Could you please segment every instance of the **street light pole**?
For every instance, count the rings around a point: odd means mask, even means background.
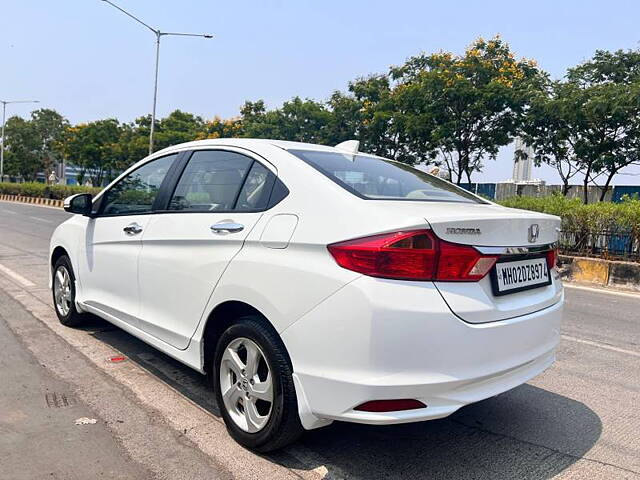
[[[2,103],[2,122],[1,133],[2,145],[0,149],[0,182],[4,182],[4,161],[5,139],[5,134],[6,112],[6,105],[16,103],[39,103],[39,100],[20,100],[8,101],[0,100],[0,103]]]
[[[162,36],[181,36],[200,37],[209,39],[213,38],[213,34],[198,34],[190,33],[164,32],[150,26],[141,20],[109,0],[101,0],[104,2],[109,4],[142,25],[154,33],[156,37],[156,57],[155,68],[154,91],[153,98],[152,115],[150,128],[149,147],[149,154],[153,153],[155,123],[158,85],[159,57],[160,53],[160,41]]]

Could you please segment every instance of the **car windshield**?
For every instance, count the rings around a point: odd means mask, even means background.
[[[306,150],[289,150],[289,152],[306,162],[347,190],[362,198],[384,200],[436,201],[449,202],[484,203],[480,199],[461,188],[434,176],[428,174],[405,164],[367,155],[355,154],[343,154],[338,152]]]

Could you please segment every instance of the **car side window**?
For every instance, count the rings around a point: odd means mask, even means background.
[[[140,214],[150,212],[160,189],[162,183],[178,154],[172,154],[150,161],[127,175],[106,192],[101,201],[104,206],[101,215],[125,215]]]
[[[205,212],[210,211],[228,211],[234,208],[238,195],[249,170],[252,166],[254,160],[244,155],[233,152],[218,150],[198,150],[193,153],[176,187],[169,204],[169,210]]]

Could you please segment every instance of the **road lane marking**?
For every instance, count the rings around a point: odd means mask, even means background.
[[[1,272],[13,279],[19,283],[24,287],[30,288],[35,287],[35,283],[34,283],[22,276],[16,272],[1,264],[0,265],[0,272]]]
[[[48,220],[33,216],[29,216],[28,218],[42,222],[47,223],[53,223],[52,221]]]
[[[592,346],[633,356],[640,358],[640,352],[625,349],[617,347],[603,343],[579,338],[563,334],[562,337],[563,339]]]
[[[4,210],[3,208],[2,212],[14,215],[18,213],[17,212],[9,210]]]
[[[586,286],[578,285],[565,284],[562,285],[566,288],[571,289],[581,290],[600,293],[605,294],[622,296],[636,299],[640,300],[640,293],[624,292],[618,291],[608,290],[601,288],[595,288]]]

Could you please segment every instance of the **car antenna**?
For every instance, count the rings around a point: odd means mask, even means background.
[[[351,154],[351,161],[355,161],[355,158],[358,152],[359,147],[360,143],[358,140],[348,140],[337,144],[334,148],[342,151]]]

